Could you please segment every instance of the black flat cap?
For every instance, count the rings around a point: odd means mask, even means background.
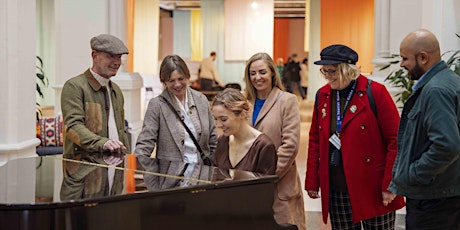
[[[336,44],[334,44],[323,49],[320,54],[321,58],[321,60],[315,61],[314,64],[319,65],[329,65],[343,63],[355,64],[358,60],[358,54],[352,49],[344,45]]]
[[[112,35],[108,34],[102,34],[92,38],[90,42],[91,48],[93,50],[104,52],[116,55],[127,54],[129,53],[128,49],[122,41],[118,38]]]

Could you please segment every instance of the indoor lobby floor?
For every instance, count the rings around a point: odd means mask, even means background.
[[[306,171],[306,166],[308,143],[308,135],[310,128],[312,111],[314,106],[314,101],[302,100],[298,95],[300,111],[301,119],[301,130],[299,151],[296,160],[300,177],[301,178],[302,188],[304,188],[305,175]],[[313,199],[309,198],[305,190],[303,190],[303,194],[304,198],[306,215],[307,227],[308,230],[324,230],[331,229],[329,220],[327,226],[322,222],[321,211],[321,204],[320,199]],[[405,229],[405,209],[397,210],[396,221],[396,230],[401,230]]]

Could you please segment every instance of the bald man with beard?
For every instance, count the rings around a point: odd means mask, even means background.
[[[421,29],[408,34],[403,40],[400,46],[401,66],[407,70],[412,80],[418,80],[413,88],[413,92],[405,104],[402,112],[398,135],[398,152],[393,171],[393,178],[388,190],[394,193],[406,197],[406,229],[460,229],[460,77],[453,72],[441,58],[439,43],[434,34],[427,30]]]

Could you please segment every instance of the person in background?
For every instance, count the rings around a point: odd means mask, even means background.
[[[200,67],[200,76],[199,74],[200,82],[200,87],[202,91],[210,91],[221,90],[225,87],[225,83],[223,83],[219,76],[216,65],[215,65],[214,61],[216,60],[216,56],[217,56],[216,52],[212,51],[209,58],[206,58],[202,60]],[[215,84],[217,84],[217,87],[215,87]]]
[[[283,81],[284,67],[284,62],[283,58],[278,58],[276,62],[276,65],[279,75],[281,79],[281,81]]]
[[[308,58],[304,58],[302,62],[300,64],[300,71],[301,85],[303,92],[306,98],[308,87]]]
[[[292,58],[290,55],[287,59],[287,60],[283,67],[283,75],[280,75],[281,80],[282,78],[282,83],[284,87],[285,91],[290,92],[292,92],[291,87],[291,82],[290,77],[291,79],[291,73],[289,70],[289,66],[292,60]]]
[[[310,198],[321,198],[323,220],[326,224],[329,213],[332,229],[372,229],[387,230],[394,229],[395,223],[395,210],[404,207],[404,200],[402,196],[398,196],[387,190],[391,180],[391,172],[395,159],[397,148],[396,140],[399,116],[396,106],[384,85],[373,81],[369,85],[368,79],[361,74],[356,64],[358,60],[358,54],[350,48],[344,45],[336,44],[325,48],[320,52],[321,60],[313,63],[322,66],[320,70],[328,83],[318,90],[313,115],[309,136],[307,167],[305,187]],[[376,115],[371,107],[366,87],[371,87],[376,109]]]
[[[403,39],[400,46],[401,66],[407,70],[412,80],[418,80],[413,87],[413,92],[404,105],[401,116],[398,135],[398,152],[393,171],[393,177],[389,190],[395,193],[406,197],[406,229],[460,229],[460,90],[460,77],[453,72],[441,58],[439,42],[433,33],[425,29],[421,29],[410,33]]]
[[[301,81],[300,70],[301,70],[299,61],[297,59],[298,57],[296,53],[292,54],[292,58],[290,63],[288,63],[288,67],[287,69],[290,73],[290,87],[288,92],[294,93],[293,92],[294,88],[296,88],[298,90],[299,94],[302,98],[302,99],[306,99],[304,92],[301,86]]]
[[[186,64],[182,58],[176,55],[168,55],[163,60],[160,66],[160,80],[166,87],[160,95],[150,100],[144,119],[142,130],[139,135],[136,144],[135,155],[138,157],[140,164],[144,166],[150,164],[153,150],[156,148],[156,155],[152,157],[162,160],[173,162],[181,162],[198,165],[204,164],[206,159],[212,159],[214,154],[217,142],[217,133],[213,117],[210,108],[209,103],[205,95],[189,87],[190,72]],[[193,135],[196,139],[199,145],[196,145],[178,116],[182,119]],[[190,171],[185,171],[183,176],[188,177],[193,173],[193,168],[189,166]],[[161,170],[160,173],[166,173]]]
[[[277,159],[276,150],[274,145],[270,138],[256,129],[249,125],[248,120],[251,108],[250,104],[241,92],[236,89],[228,88],[216,95],[211,104],[211,108],[217,127],[222,130],[222,135],[219,136],[217,143],[216,151],[214,159],[214,165],[220,168],[227,169],[237,169],[265,174],[275,174]]]
[[[61,101],[64,124],[64,136],[65,140],[63,158],[96,164],[118,166],[123,166],[123,154],[129,151],[128,138],[125,130],[124,107],[124,98],[121,90],[117,84],[110,80],[117,72],[121,64],[121,58],[123,54],[129,54],[128,50],[121,40],[114,36],[107,34],[102,34],[90,40],[92,63],[92,67],[81,74],[66,81],[62,90]],[[101,197],[109,195],[121,194],[123,190],[123,171],[80,163],[68,161],[63,161],[64,176],[60,192],[61,200],[71,200],[94,197]]]
[[[300,135],[300,116],[298,102],[295,95],[285,92],[273,59],[266,53],[256,53],[249,59],[245,68],[244,79],[246,84],[245,93],[248,100],[254,106],[249,115],[251,127],[252,126],[268,136],[274,142],[278,158],[276,172],[279,179],[275,186],[274,213],[274,218],[279,225],[295,225],[300,229],[306,229],[306,223],[303,198],[300,180],[295,160],[297,155]]]

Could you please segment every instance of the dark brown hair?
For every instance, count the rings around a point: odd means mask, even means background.
[[[190,72],[185,62],[180,56],[176,55],[167,55],[163,60],[160,66],[160,75],[159,77],[161,82],[164,83],[170,79],[172,72],[177,71],[182,74],[188,79],[190,79]]]

